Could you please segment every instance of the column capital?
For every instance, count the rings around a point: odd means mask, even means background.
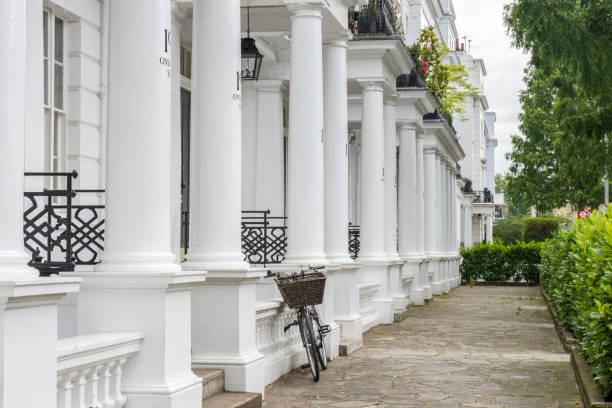
[[[397,124],[400,129],[417,130],[419,126],[418,122],[414,121],[404,120],[399,120],[398,119]]]
[[[322,19],[322,9],[325,3],[321,0],[311,0],[306,2],[299,0],[282,0],[292,14],[290,18],[311,17]]]
[[[357,82],[362,88],[363,92],[369,92],[373,91],[378,92],[384,92],[385,88],[388,85],[385,79],[376,79],[358,79]]]
[[[437,157],[439,150],[438,152],[438,148],[435,146],[424,146],[423,149],[424,154],[432,155],[436,155]]]
[[[323,45],[327,47],[338,47],[347,48],[347,42],[353,38],[352,33],[348,30],[343,30],[342,32],[331,35],[325,35],[323,39]]]

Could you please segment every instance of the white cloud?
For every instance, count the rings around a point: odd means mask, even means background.
[[[496,172],[505,172],[510,165],[505,159],[505,154],[511,151],[511,135],[519,133],[518,127],[519,123],[518,116],[521,110],[520,103],[518,97],[520,90],[524,89],[523,77],[528,58],[522,51],[511,47],[511,41],[503,24],[503,8],[508,0],[453,0],[457,18],[456,22],[460,37],[466,36],[471,42],[471,54],[476,58],[483,58],[486,66],[488,75],[486,79],[485,88],[491,111],[497,112],[496,135],[498,146],[496,150]]]

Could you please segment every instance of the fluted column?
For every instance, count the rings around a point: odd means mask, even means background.
[[[361,215],[360,258],[363,261],[370,259],[379,260],[386,258],[385,249],[385,223],[384,152],[383,87],[376,83],[362,82],[363,90],[362,125],[361,142],[361,203],[360,211]]]
[[[324,48],[324,123],[325,127],[324,138],[325,204],[325,252],[331,263],[353,263],[348,254],[348,165],[347,78],[347,72],[346,39],[328,41]]]
[[[486,219],[486,235],[487,243],[492,243],[493,241],[493,216],[487,216]]]
[[[441,260],[440,271],[440,279],[443,285],[443,292],[449,291],[448,284],[448,238],[448,226],[446,217],[448,208],[447,187],[447,174],[446,157],[441,155],[439,165],[440,189],[440,249]]]
[[[466,248],[470,248],[473,246],[472,237],[472,215],[471,206],[469,202],[469,195],[464,207],[464,226],[463,224],[464,232],[464,245]]]
[[[321,7],[317,5],[296,5],[291,7],[291,70],[289,114],[288,161],[288,214],[288,244],[286,262],[297,264],[319,264],[325,262],[324,245],[325,226],[324,221],[323,132],[323,79],[322,56],[322,20]]]

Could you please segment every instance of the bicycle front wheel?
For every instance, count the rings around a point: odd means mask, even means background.
[[[320,317],[316,308],[314,305],[311,310],[314,322],[315,322],[314,328],[315,332],[317,347],[317,353],[320,365],[322,370],[327,370],[327,356],[325,342],[325,330],[324,330],[320,320]]]
[[[319,369],[317,355],[317,345],[311,317],[310,313],[306,309],[301,317],[299,325],[304,347],[305,347],[308,361],[311,369],[311,373],[315,382],[319,382]]]

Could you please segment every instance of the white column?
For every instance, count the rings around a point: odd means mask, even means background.
[[[171,244],[172,250],[176,257],[180,258],[181,236],[181,196],[182,192],[181,183],[181,163],[182,143],[181,120],[181,97],[180,74],[180,47],[181,31],[182,25],[180,20],[186,17],[184,14],[176,5],[173,5],[171,27],[172,32],[171,39],[171,56],[174,63],[171,72],[171,108],[172,112],[171,121],[171,144],[170,155],[171,171],[170,194],[171,204],[170,208],[171,230],[171,234],[172,240]]]
[[[439,295],[442,293],[442,285],[440,281],[439,256],[440,248],[439,244],[440,226],[440,207],[441,202],[439,196],[440,187],[438,150],[433,146],[425,146],[424,151],[425,175],[425,230],[426,248],[427,254],[430,258],[428,273],[433,275],[430,283],[432,294]]]
[[[242,210],[250,211],[257,209],[256,200],[257,176],[257,153],[258,149],[257,145],[258,103],[258,98],[256,85],[258,81],[244,81],[241,87],[241,94],[242,144],[241,148],[242,154],[241,168],[242,172],[242,187],[241,194]]]
[[[362,115],[360,185],[360,248],[359,259],[363,265],[360,271],[360,279],[365,282],[375,282],[379,284],[378,290],[373,300],[376,306],[376,318],[381,323],[391,323],[394,318],[394,306],[391,294],[389,261],[385,252],[385,175],[384,164],[385,154],[384,129],[384,91],[382,83],[367,81],[360,82],[363,88]]]
[[[288,182],[287,189],[288,211],[288,244],[286,262],[296,264],[318,264],[325,263],[324,245],[324,193],[323,160],[323,79],[322,56],[322,20],[321,7],[317,5],[296,5],[291,7],[291,69],[289,115],[288,158]]]
[[[348,131],[347,114],[347,71],[346,40],[335,40],[327,43],[324,48],[324,116],[325,132],[324,136],[325,182],[325,251],[328,259],[333,263],[353,263],[348,254],[348,142],[347,137]]]
[[[423,136],[422,131],[417,132],[416,147],[417,188],[417,221],[418,251],[419,255],[423,260],[420,265],[419,270],[419,282],[420,286],[423,290],[424,299],[431,299],[431,288],[429,284],[429,279],[428,272],[429,262],[426,257],[425,214],[425,172]]]
[[[29,257],[25,254],[23,228],[24,154],[24,117],[25,68],[25,2],[18,0],[10,0],[2,6],[2,13],[0,17],[0,52],[3,57],[3,62],[0,66],[0,81],[2,92],[0,96],[0,151],[2,155],[0,162],[0,187],[3,194],[0,204],[0,276],[7,278],[31,278],[39,275],[36,270],[26,266]]]
[[[360,233],[360,252],[359,257],[361,261],[386,259],[385,248],[385,214],[384,161],[384,138],[383,87],[376,83],[364,82],[363,88],[362,126],[361,141],[361,163],[360,174],[361,178],[360,217],[361,228]]]
[[[108,125],[105,250],[101,262],[93,272],[79,272],[83,279],[78,308],[78,334],[118,330],[139,330],[145,335],[143,349],[126,364],[123,376],[123,391],[135,408],[178,404],[179,399],[186,407],[201,403],[201,380],[191,372],[191,328],[190,324],[191,286],[204,280],[202,272],[182,272],[172,248],[171,207],[171,148],[172,142],[171,111],[171,3],[164,0],[112,0],[109,19],[109,54]]]
[[[440,223],[440,255],[442,256],[440,268],[440,279],[443,284],[443,292],[449,291],[448,284],[448,247],[448,235],[447,212],[448,208],[447,187],[447,172],[446,159],[444,156],[440,156],[439,170],[440,184]]]
[[[221,2],[198,0],[194,2],[192,59],[191,154],[190,212],[191,224],[190,250],[187,266],[213,270],[241,270],[246,268],[241,250],[241,142],[240,15],[239,0],[229,0]]]
[[[213,1],[209,0],[195,0],[193,12],[193,37],[191,164],[191,247],[184,268],[208,271],[207,284],[196,289],[193,296],[191,325],[193,342],[191,360],[194,368],[224,368],[226,389],[232,391],[263,392],[263,356],[258,352],[256,344],[256,321],[254,314],[256,299],[256,281],[263,273],[248,269],[241,252],[241,166],[242,148],[240,52],[240,0]]]
[[[492,243],[493,241],[493,216],[487,216],[486,219],[486,235],[487,243]]]
[[[384,215],[385,229],[385,252],[390,263],[388,271],[389,287],[389,292],[393,301],[394,310],[401,313],[405,310],[408,300],[407,296],[403,292],[402,265],[398,253],[398,190],[397,157],[398,133],[396,119],[396,102],[397,96],[394,95],[384,101],[383,113],[384,119],[384,179],[385,201]]]
[[[472,231],[472,217],[471,206],[469,202],[470,198],[469,196],[465,201],[464,212],[464,226],[463,224],[464,232],[464,245],[467,249],[473,246]]]
[[[405,261],[402,274],[412,276],[412,282],[408,293],[413,304],[420,305],[424,303],[424,294],[421,284],[420,268],[421,260],[419,250],[418,189],[416,123],[402,123],[400,129],[400,154],[399,195],[399,237],[400,255]]]
[[[25,50],[26,26],[25,20],[26,2],[19,0],[4,1],[0,15],[0,53],[4,61],[0,65],[0,128],[0,190],[2,194],[0,201],[0,342],[2,346],[0,354],[0,408],[27,407],[55,407],[56,401],[57,359],[57,304],[66,293],[78,291],[78,280],[59,278],[39,278],[36,270],[25,265],[28,259],[25,252],[23,238],[24,138],[24,117],[26,58]]]
[[[417,163],[416,140],[416,124],[401,124],[400,131],[400,171],[399,180],[400,184],[399,189],[399,244],[400,248],[399,252],[402,257],[406,257],[413,256],[418,253],[419,248],[418,235],[418,220]]]
[[[323,49],[324,129],[324,152],[325,248],[326,256],[330,263],[338,265],[333,273],[328,268],[328,283],[326,287],[326,296],[323,309],[325,321],[332,327],[329,339],[331,353],[336,355],[340,343],[349,338],[361,338],[358,293],[356,278],[357,268],[348,254],[348,170],[347,73],[346,38],[336,38],[327,42]],[[359,336],[354,335],[359,330]],[[333,321],[337,318],[337,324]]]
[[[257,119],[256,152],[251,151],[250,154],[256,153],[255,208],[245,208],[245,210],[270,210],[272,216],[284,216],[284,149],[283,116],[283,94],[285,87],[283,81],[275,80],[261,80],[254,83],[257,90]],[[245,124],[251,127],[252,124]]]

